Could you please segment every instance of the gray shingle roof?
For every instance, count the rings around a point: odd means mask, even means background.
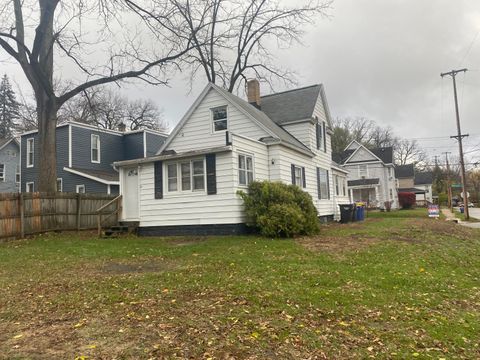
[[[269,118],[279,125],[298,120],[310,119],[313,115],[315,106],[321,90],[321,85],[314,85],[306,87],[287,91],[263,96],[261,98],[261,110],[267,114]]]
[[[213,84],[212,85],[230,101],[236,105],[241,108],[253,117],[258,121],[266,128],[276,135],[281,142],[287,143],[302,150],[303,152],[307,152],[313,156],[313,154],[310,149],[297,139],[277,124],[262,111],[240,98],[217,86]]]
[[[380,148],[368,149],[379,158],[386,164],[390,164],[393,163],[393,147],[382,147]]]
[[[395,174],[396,178],[412,178],[415,176],[414,171],[414,165],[412,164],[409,164],[405,165],[400,165],[395,167]]]
[[[106,181],[119,181],[119,173],[115,171],[112,168],[112,171],[105,171],[86,169],[73,167],[69,169],[71,169],[84,174],[87,175],[99,178]]]
[[[415,188],[399,188],[398,191],[399,193],[403,193],[405,192],[410,193],[421,194],[425,194],[426,192],[426,191],[421,189]]]
[[[416,185],[420,185],[433,184],[433,173],[431,172],[418,172],[415,174],[414,183]]]

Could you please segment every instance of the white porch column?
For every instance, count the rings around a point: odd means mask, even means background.
[[[354,202],[353,195],[353,189],[351,188],[350,187],[349,192],[350,203],[353,203]]]
[[[374,187],[375,193],[375,197],[377,205],[377,207],[381,208],[383,206],[380,204],[379,195],[379,191],[378,186],[376,186]]]

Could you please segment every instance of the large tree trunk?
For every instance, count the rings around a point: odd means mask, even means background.
[[[56,168],[56,133],[57,115],[58,107],[56,103],[56,99],[52,99],[45,94],[39,94],[37,97],[37,105],[38,127],[39,127],[38,136],[39,145],[38,148],[38,186],[37,190],[41,192],[53,192],[57,191],[56,186],[56,179],[57,175]]]

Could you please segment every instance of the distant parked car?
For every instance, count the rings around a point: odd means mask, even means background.
[[[473,203],[469,202],[468,205],[469,208],[474,208],[475,206]],[[459,203],[458,206],[460,207],[464,207],[464,204],[463,203]]]

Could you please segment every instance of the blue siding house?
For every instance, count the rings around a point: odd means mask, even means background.
[[[19,191],[20,171],[20,147],[18,141],[13,138],[8,139],[0,139],[0,192],[4,193],[7,192],[11,193]]]
[[[117,161],[141,158],[155,154],[166,139],[168,135],[164,133],[148,129],[126,132],[102,129],[76,122],[67,122],[57,126],[56,133],[57,161],[57,190],[66,192],[119,194],[119,176],[112,164]],[[21,135],[21,192],[32,192],[37,191],[38,175],[38,131],[31,131]]]

